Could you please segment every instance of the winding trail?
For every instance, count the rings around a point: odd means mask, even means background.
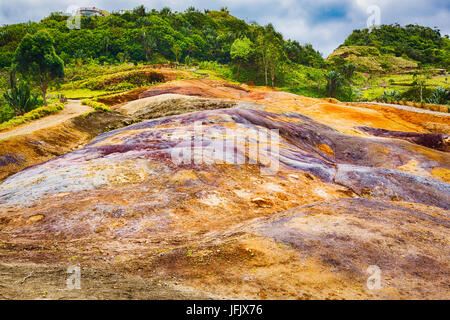
[[[401,105],[385,103],[375,102],[358,102],[358,104],[380,105],[383,106],[394,107],[394,108],[413,112],[429,114],[438,115],[443,116],[450,117],[450,113],[441,112],[424,109],[413,107]]]
[[[18,135],[29,134],[37,130],[54,126],[59,124],[67,120],[78,116],[82,114],[93,110],[93,108],[86,106],[82,105],[79,100],[68,100],[68,102],[65,106],[64,109],[58,112],[36,120],[22,124],[22,125],[12,128],[0,133],[0,140],[9,138],[10,137]]]

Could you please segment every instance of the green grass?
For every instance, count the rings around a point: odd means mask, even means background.
[[[87,63],[80,65],[72,65],[66,66],[65,71],[65,82],[68,83],[76,81],[83,80],[120,72],[132,70],[144,66],[140,64],[136,66],[131,63],[127,63],[116,65],[101,65],[93,63]]]
[[[61,86],[60,90],[88,89],[92,91],[106,91],[113,92],[124,91],[165,81],[162,73],[156,70],[146,69],[137,69],[125,71],[121,71],[104,75],[94,77],[90,77],[67,83]]]
[[[226,79],[230,81],[235,82],[235,79],[233,73],[231,69],[228,65],[223,65],[216,63],[218,62],[210,61],[199,62],[199,70],[196,71],[199,73],[209,73],[209,78],[214,79],[223,80],[221,79]]]
[[[21,116],[17,116],[13,118],[6,122],[0,124],[0,130],[8,129],[30,121],[41,118],[50,114],[55,113],[59,111],[64,109],[64,103],[57,103],[50,105],[37,108]]]
[[[418,63],[406,57],[398,57],[388,54],[381,54],[377,48],[366,46],[341,46],[332,53],[327,59],[331,63],[339,63],[340,60],[344,60],[347,63],[351,63],[355,65],[358,71],[371,73],[374,72],[382,73],[387,72],[396,72],[398,73],[418,68]]]
[[[379,81],[383,81],[387,83],[392,83],[390,82],[394,81],[393,84],[408,84],[412,83],[414,79],[412,74],[404,74],[402,75],[390,75],[382,77],[379,78]],[[436,86],[449,87],[450,85],[450,77],[444,77],[446,76],[442,77],[434,77],[430,79],[425,79],[425,84],[428,86],[433,86],[438,87]]]
[[[69,89],[57,90],[50,93],[55,94],[61,94],[68,98],[69,99],[80,99],[91,98],[104,95],[111,94],[111,91],[101,90],[93,90],[85,88],[81,88],[83,89]]]
[[[94,108],[94,110],[98,111],[107,112],[111,111],[110,107],[102,103],[92,100],[89,99],[85,99],[81,101],[82,104]]]
[[[326,70],[320,69],[315,68],[306,66],[299,65],[294,68],[290,68],[286,74],[286,80],[285,78],[286,86],[282,88],[282,90],[304,96],[320,98],[324,97],[325,87],[325,76]]]
[[[391,86],[387,86],[385,87],[372,87],[366,90],[362,91],[362,100],[373,101],[377,100],[378,99],[382,96],[385,91],[390,91],[395,90],[401,93],[405,92],[408,88],[408,87]]]
[[[399,92],[400,94],[408,90],[414,79],[413,74],[395,74],[391,75],[385,75],[373,76],[369,79],[362,77],[355,77],[353,81],[354,81],[356,87],[361,88],[368,86],[371,87],[366,90],[361,91],[362,93],[362,100],[372,101],[380,98],[384,91],[390,91],[395,90]],[[444,77],[434,77],[429,79],[425,79],[425,87],[433,89],[439,86],[446,88],[449,88],[450,84],[450,77]]]

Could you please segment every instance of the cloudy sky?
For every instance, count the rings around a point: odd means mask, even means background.
[[[30,21],[38,21],[53,11],[65,11],[72,6],[94,6],[110,11],[133,8],[143,3],[146,8],[153,8],[160,9],[165,6],[169,6],[173,11],[184,11],[188,6],[193,6],[199,9],[218,9],[227,6],[231,14],[247,21],[255,21],[261,25],[271,22],[275,25],[276,29],[282,32],[285,37],[297,40],[302,43],[310,43],[326,56],[330,53],[355,29],[366,28],[368,19],[376,13],[378,7],[381,24],[399,23],[403,25],[415,23],[432,27],[438,27],[442,34],[450,34],[450,1],[446,0],[312,0],[191,0],[184,1],[176,0],[12,0],[0,0],[0,25]]]

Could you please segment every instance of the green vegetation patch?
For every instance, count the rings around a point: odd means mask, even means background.
[[[348,47],[342,46],[335,51],[329,56],[328,61],[337,66],[346,63],[351,63],[355,65],[360,72],[380,73],[397,72],[408,72],[417,68],[418,68],[418,63],[409,59],[402,57],[397,57],[393,55],[381,54],[378,49],[374,47],[362,46],[361,47],[353,46]]]
[[[80,99],[91,98],[106,95],[112,93],[110,91],[102,90],[80,89],[62,89],[64,90],[59,90],[52,92],[56,94],[62,95],[69,99]]]
[[[82,104],[94,108],[94,110],[98,111],[107,112],[111,111],[110,107],[104,104],[93,100],[87,99],[81,101]]]
[[[439,29],[426,27],[413,24],[401,26],[397,23],[392,25],[382,25],[371,30],[368,29],[356,30],[344,41],[343,46],[370,46],[378,49],[381,54],[394,56],[412,60],[418,62],[422,65],[429,65],[448,69],[450,64],[450,40],[446,37],[442,36]]]
[[[139,87],[151,85],[157,83],[164,82],[164,76],[161,72],[150,70],[132,70],[105,75],[85,80],[81,80],[61,86],[61,90],[87,89],[93,91],[124,91]]]

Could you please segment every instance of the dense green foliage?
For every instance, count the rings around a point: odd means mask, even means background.
[[[344,80],[342,76],[339,72],[335,71],[330,71],[329,73],[325,75],[325,77],[327,81],[326,87],[327,95],[330,97],[335,97],[337,92],[344,84]]]
[[[44,29],[54,38],[56,52],[66,64],[93,58],[101,62],[132,61],[137,62],[149,60],[155,63],[178,60],[183,61],[186,56],[199,61],[216,61],[220,63],[231,63],[230,49],[233,42],[238,38],[247,37],[252,40],[256,37],[258,26],[249,24],[230,15],[227,10],[201,12],[191,7],[184,12],[173,12],[168,8],[146,12],[144,8],[140,7],[131,12],[115,13],[105,17],[95,16],[81,18],[81,29],[67,29],[67,16],[57,13],[52,14],[38,23],[34,22],[3,26],[0,30],[0,68],[9,66],[13,60],[13,54],[21,39],[28,33],[32,34]],[[310,45],[302,46],[297,42],[283,41],[283,47],[291,61],[307,65],[320,64],[323,60],[320,55]]]
[[[239,71],[242,65],[242,64],[247,63],[253,53],[253,44],[248,38],[244,37],[243,39],[237,38],[233,43],[230,50],[231,59],[237,64],[237,72],[236,77],[239,78]]]
[[[427,98],[427,103],[438,104],[442,104],[442,105],[446,104],[450,104],[450,90],[448,90],[442,87],[437,87],[436,89],[428,99]]]
[[[440,30],[416,25],[407,25],[403,27],[398,24],[392,25],[383,25],[370,31],[368,29],[356,30],[344,41],[343,46],[372,46],[377,48],[382,54],[392,54],[398,57],[406,57],[424,64],[428,64],[448,68],[450,64],[450,40],[446,37],[441,36]]]
[[[385,90],[384,93],[377,99],[383,102],[390,103],[396,103],[400,101],[410,101],[412,102],[433,104],[446,105],[450,104],[450,91],[442,87],[437,87],[436,89],[432,89],[428,87],[423,87],[421,90],[420,86],[413,86],[403,92],[399,92],[396,90]]]
[[[401,95],[395,90],[386,90],[380,98],[381,101],[388,103],[393,103],[398,101],[401,100]]]
[[[34,34],[27,34],[20,42],[16,51],[13,63],[14,65],[14,69],[17,69],[23,76],[28,77],[35,82],[42,92],[44,103],[44,105],[47,105],[46,94],[50,81],[64,76],[64,65],[62,60],[55,54],[54,42],[51,36],[46,31],[42,30]]]
[[[38,94],[32,92],[29,84],[22,80],[17,79],[14,70],[10,75],[9,79],[10,79],[9,89],[4,92],[3,96],[9,107],[13,110],[15,115],[18,116],[30,111],[35,108],[42,105],[43,101],[39,99]]]

